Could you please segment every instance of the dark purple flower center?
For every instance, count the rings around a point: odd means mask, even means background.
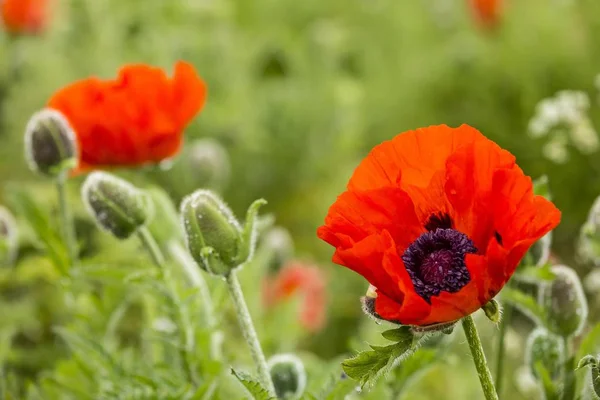
[[[402,256],[406,270],[411,278],[416,292],[429,303],[431,303],[431,297],[439,295],[443,291],[451,293],[457,292],[469,282],[471,278],[465,263],[465,256],[469,253],[476,253],[476,249],[472,241],[464,234],[454,229],[446,228],[437,228],[423,234],[408,247]]]

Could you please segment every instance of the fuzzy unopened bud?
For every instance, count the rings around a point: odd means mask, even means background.
[[[183,226],[185,233],[188,250],[200,267],[215,275],[227,276],[232,270],[246,262],[253,252],[255,245],[255,222],[258,208],[266,202],[257,200],[249,209],[245,226],[243,227],[226,204],[213,192],[206,190],[199,190],[184,199],[181,205],[181,213]]]
[[[560,374],[562,365],[564,360],[565,351],[562,339],[543,328],[536,328],[530,335],[527,341],[526,348],[526,365],[528,365],[532,374],[539,379],[537,368],[539,364],[545,368],[552,378],[557,378]]]
[[[596,397],[596,398],[600,398],[600,368],[598,358],[594,356],[590,355],[586,355],[579,361],[576,369],[578,370],[590,366],[590,372],[589,379],[586,379],[585,385],[588,386],[587,390],[591,394],[592,390]]]
[[[293,256],[294,246],[290,233],[284,228],[280,227],[274,227],[267,232],[264,236],[262,242],[269,252],[271,256],[270,259],[269,270],[273,272],[277,271]]]
[[[224,147],[218,141],[211,139],[201,139],[192,143],[187,153],[186,163],[186,167],[193,171],[193,176],[197,186],[208,187],[217,190],[225,186],[229,179],[230,175],[230,162],[228,154]]]
[[[588,307],[581,283],[579,278],[574,270],[564,265],[552,266],[552,271],[555,275],[555,279],[551,282],[543,284],[540,289],[539,296],[539,301],[545,310],[547,315],[547,326],[550,331],[562,337],[569,337],[578,334],[582,330],[588,315]]]
[[[5,208],[0,206],[0,266],[11,265],[14,261],[17,253],[18,245],[16,223],[11,213]]]
[[[488,302],[482,307],[485,314],[493,323],[499,323],[501,319],[502,313],[502,309],[500,305],[496,300],[493,299]]]
[[[305,390],[307,379],[305,369],[300,359],[294,355],[290,354],[281,354],[272,357],[268,363],[270,373],[275,389],[278,398],[291,400],[300,398]]]
[[[117,238],[126,239],[147,223],[153,213],[153,207],[148,195],[128,182],[106,172],[94,172],[88,176],[82,188],[82,195],[85,205],[100,227],[111,233]]]
[[[78,158],[77,142],[75,134],[67,119],[58,111],[50,109],[45,109],[38,112],[31,117],[26,127],[25,136],[25,154],[30,168],[34,171],[47,176],[55,177],[77,166]]]

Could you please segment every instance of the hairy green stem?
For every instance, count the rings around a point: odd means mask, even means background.
[[[472,316],[463,317],[462,322],[463,328],[472,354],[474,363],[477,370],[481,386],[483,390],[486,400],[499,400],[498,395],[495,389],[491,374],[487,364],[486,358],[483,350],[481,341],[475,324]]]
[[[263,352],[254,327],[249,311],[244,298],[242,290],[235,271],[233,269],[226,278],[226,281],[235,306],[239,323],[244,337],[250,348],[252,357],[257,367],[259,378],[271,396],[275,396],[275,390]]]
[[[190,280],[192,286],[196,288],[201,299],[201,303],[203,308],[206,325],[212,330],[210,341],[210,348],[212,358],[217,360],[221,358],[221,332],[217,330],[217,321],[215,316],[214,307],[209,288],[200,270],[193,259],[178,241],[174,241],[169,243],[168,247],[169,251],[173,258],[177,260]]]
[[[497,393],[500,395],[502,394],[502,390],[505,360],[505,343],[506,333],[508,329],[512,315],[512,307],[509,305],[505,305],[504,309],[504,313],[502,319],[500,323],[500,330],[499,334],[497,347],[496,370],[496,374],[495,385]]]
[[[159,246],[146,227],[141,227],[138,231],[138,235],[141,241],[149,253],[154,263],[158,268],[159,273],[162,280],[170,294],[173,305],[174,312],[173,313],[176,320],[180,343],[179,350],[180,358],[187,376],[189,380],[192,384],[197,385],[197,379],[196,372],[189,358],[189,354],[195,346],[194,333],[188,317],[184,311],[184,306],[181,302],[176,287]]]
[[[69,261],[69,265],[67,271],[70,271],[77,263],[77,246],[76,242],[73,218],[69,208],[66,191],[66,184],[68,171],[62,173],[57,177],[56,184],[58,195],[60,219],[61,223],[61,229],[64,241],[68,251]]]

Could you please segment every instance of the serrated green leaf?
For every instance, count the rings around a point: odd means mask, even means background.
[[[411,331],[410,327],[406,326],[402,326],[401,328],[384,331],[382,334],[383,337],[388,340],[394,342],[402,342],[409,341],[412,343],[413,338],[413,334]]]
[[[269,394],[266,388],[264,388],[260,382],[254,379],[247,374],[240,372],[231,369],[231,372],[253,397],[253,399],[258,400],[277,400]]]
[[[537,302],[533,297],[519,290],[508,287],[505,287],[500,294],[502,300],[511,304],[528,316],[535,322],[540,325],[545,325],[546,319],[546,315],[545,311]]]
[[[414,344],[414,336],[411,332],[410,336],[402,336],[402,340],[394,344],[386,346],[370,346],[372,350],[359,353],[354,357],[344,361],[342,367],[348,376],[358,381],[363,388],[367,383],[372,384],[382,375],[388,372],[397,364],[414,353],[418,346],[418,342]],[[393,337],[400,337],[398,334],[387,335]],[[426,337],[424,335],[421,339]]]

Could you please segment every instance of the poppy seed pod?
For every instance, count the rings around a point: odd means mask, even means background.
[[[305,389],[307,380],[305,369],[300,359],[292,354],[280,354],[272,357],[268,362],[268,366],[278,399],[299,399],[302,395]]]
[[[82,187],[82,198],[89,212],[93,216],[100,227],[120,239],[128,238],[149,220],[153,211],[152,203],[147,194],[132,185],[128,182],[106,172],[94,172],[87,177]]]
[[[76,137],[74,132],[66,118],[59,112],[48,108],[38,112],[31,117],[27,125],[25,133],[25,153],[29,166],[34,171],[47,176],[55,177],[64,172],[73,169],[77,164],[78,153]]]
[[[11,265],[15,259],[18,247],[16,223],[11,213],[5,208],[0,206],[0,266]]]
[[[574,270],[564,265],[552,266],[552,272],[556,275],[554,280],[541,286],[539,294],[539,301],[546,311],[547,315],[547,326],[550,331],[563,337],[569,337],[578,334],[582,329],[586,321],[588,314],[588,307],[581,283],[579,278]]]
[[[227,276],[233,270],[247,261],[252,255],[255,245],[255,222],[258,209],[265,201],[257,200],[249,209],[245,226],[241,225],[227,205],[215,194],[208,190],[198,190],[184,199],[181,205],[181,212],[183,228],[185,232],[186,241],[189,252],[201,268],[214,275]]]
[[[543,328],[536,328],[530,335],[527,340],[525,356],[526,363],[534,377],[540,378],[537,369],[539,364],[545,368],[552,378],[557,378],[560,374],[565,352],[563,341],[557,336],[549,332]]]

